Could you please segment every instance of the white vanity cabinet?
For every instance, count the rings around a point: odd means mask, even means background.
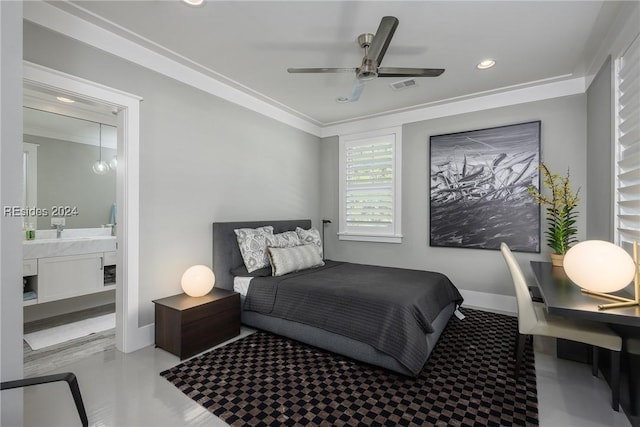
[[[104,253],[90,253],[78,255],[39,258],[37,267],[38,277],[38,303],[42,303],[67,298],[98,292],[105,290],[104,285]]]

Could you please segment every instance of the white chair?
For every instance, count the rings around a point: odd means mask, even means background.
[[[619,411],[619,393],[620,357],[622,346],[622,341],[621,337],[604,324],[594,322],[580,321],[549,315],[542,304],[534,304],[531,299],[528,287],[521,269],[508,246],[502,242],[501,250],[511,274],[515,288],[518,310],[518,336],[516,348],[516,363],[514,376],[518,376],[527,336],[539,335],[569,340],[587,344],[593,346],[594,361],[592,371],[593,375],[597,376],[597,363],[598,348],[604,348],[611,351],[611,376],[612,406],[615,411]]]

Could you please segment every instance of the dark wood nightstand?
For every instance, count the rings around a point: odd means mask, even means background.
[[[240,333],[240,294],[232,291],[214,288],[209,294],[201,297],[191,297],[185,294],[181,294],[152,301],[155,305],[155,345],[178,356],[181,360],[187,358],[236,336]]]

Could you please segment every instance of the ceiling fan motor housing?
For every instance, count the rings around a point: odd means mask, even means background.
[[[377,62],[373,59],[367,59],[366,56],[363,60],[361,67],[356,69],[356,75],[358,80],[362,81],[366,81],[371,80],[377,77],[378,73],[378,66]]]

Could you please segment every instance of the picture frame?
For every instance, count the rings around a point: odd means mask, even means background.
[[[430,246],[498,250],[503,241],[514,251],[540,253],[540,207],[529,193],[528,186],[540,187],[540,176],[538,168],[540,157],[541,120],[475,130],[429,136],[429,214]]]

